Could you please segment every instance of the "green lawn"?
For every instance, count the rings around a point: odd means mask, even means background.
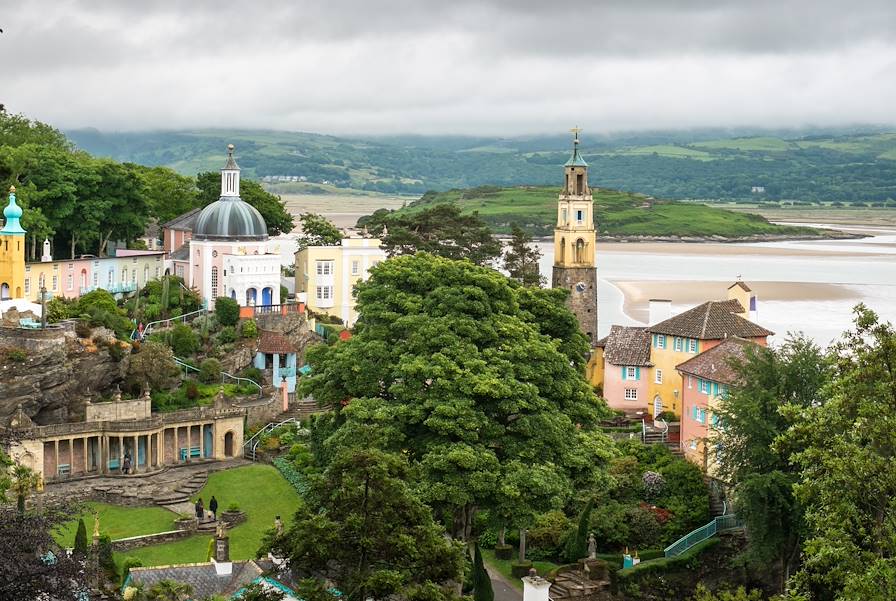
[[[94,511],[99,514],[101,531],[115,539],[167,531],[176,529],[173,521],[177,516],[172,512],[160,507],[125,507],[93,502],[86,504],[87,508],[81,516],[84,520],[87,529],[88,541],[91,539],[94,525]],[[54,536],[61,546],[73,547],[78,522],[76,518],[62,527]]]
[[[209,481],[193,500],[201,496],[206,507],[213,494],[219,502],[219,512],[225,509],[232,503],[237,503],[242,511],[248,514],[248,520],[229,531],[231,559],[252,559],[260,545],[264,531],[272,527],[276,515],[280,515],[285,525],[289,523],[300,501],[298,494],[282,477],[276,469],[268,465],[252,465],[214,473],[209,476]],[[140,559],[144,566],[199,562],[205,562],[210,535],[197,535],[180,541],[135,549],[116,557],[117,562],[124,556],[131,556]]]
[[[496,558],[493,549],[481,549],[483,560],[486,564],[497,571],[502,575],[513,585],[522,590],[522,581],[516,578],[511,575],[511,564],[513,560],[501,560]],[[548,561],[534,561],[533,566],[541,577],[560,565]]]

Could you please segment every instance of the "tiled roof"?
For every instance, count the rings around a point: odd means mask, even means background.
[[[738,377],[731,365],[732,361],[743,360],[746,356],[746,348],[753,346],[758,346],[754,342],[735,337],[727,339],[718,345],[676,366],[678,371],[716,382],[732,385],[737,383]]]
[[[741,281],[738,281],[728,287],[728,290],[735,287],[739,287],[745,291],[747,292],[751,292],[751,290],[745,283]]]
[[[737,314],[746,311],[736,299],[723,301],[709,301],[654,325],[648,327],[649,332],[707,340],[713,340],[736,336],[747,338],[769,336],[775,333],[753,323]]]
[[[638,327],[629,327],[613,325],[605,345],[604,357],[610,364],[630,366],[650,366],[650,335],[646,328]]]
[[[597,341],[594,346],[597,348],[605,348],[609,336],[605,336]]]
[[[192,231],[194,225],[201,208],[195,208],[166,222],[161,225],[162,228],[169,229]]]
[[[282,335],[276,332],[261,329],[257,352],[277,354],[282,354],[297,353],[297,347]]]
[[[193,589],[193,599],[203,599],[216,595],[223,595],[229,597],[234,593],[249,584],[263,573],[260,567],[252,561],[234,561],[231,574],[219,576],[213,563],[191,564],[168,566],[131,568],[130,575],[132,584],[142,583],[147,590],[157,583],[163,580],[172,580],[190,585]]]

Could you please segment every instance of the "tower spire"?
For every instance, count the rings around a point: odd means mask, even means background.
[[[9,199],[8,204],[3,211],[5,222],[3,227],[0,231],[0,234],[25,234],[26,232],[21,226],[20,221],[23,211],[21,207],[16,204],[15,186],[11,186],[9,190]]]
[[[240,170],[233,157],[233,153],[235,148],[233,144],[227,144],[228,156],[226,164],[221,170],[221,197],[239,197],[239,186]]]

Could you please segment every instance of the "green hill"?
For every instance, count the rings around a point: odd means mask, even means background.
[[[161,132],[104,133],[92,129],[65,132],[77,145],[93,154],[151,166],[166,165],[186,175],[220,167],[227,142],[235,142],[240,165],[248,177],[270,182],[296,178],[308,183],[377,192],[413,194],[479,186],[552,185],[561,181],[561,169],[569,153],[569,136],[540,136],[516,138],[398,136],[370,138],[329,136],[310,133],[255,130],[192,130]],[[668,199],[745,200],[762,202],[789,201],[896,204],[896,134],[867,127],[866,131],[822,130],[727,132],[723,130],[637,133],[584,137],[582,152],[591,167],[591,182],[606,188],[632,190]]]
[[[600,236],[621,237],[653,236],[662,237],[722,237],[732,239],[756,236],[805,237],[827,237],[832,233],[810,228],[774,225],[759,215],[730,211],[701,204],[654,199],[644,195],[605,189],[593,190],[596,226]],[[502,188],[491,186],[482,186],[477,188],[436,193],[431,192],[397,212],[415,212],[440,203],[452,203],[461,207],[464,212],[476,211],[497,233],[508,233],[512,223],[516,222],[534,236],[547,236],[552,234],[557,216],[557,200],[560,187],[518,187]]]

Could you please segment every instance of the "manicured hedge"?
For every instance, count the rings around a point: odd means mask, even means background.
[[[634,584],[644,576],[692,567],[699,555],[720,543],[719,537],[713,537],[700,543],[683,553],[675,557],[646,560],[631,568],[618,570],[611,573],[614,590],[623,589],[629,585]]]
[[[293,486],[300,496],[304,496],[307,492],[308,486],[303,474],[294,467],[293,464],[283,457],[279,457],[272,461],[273,465],[277,468],[286,480]]]

